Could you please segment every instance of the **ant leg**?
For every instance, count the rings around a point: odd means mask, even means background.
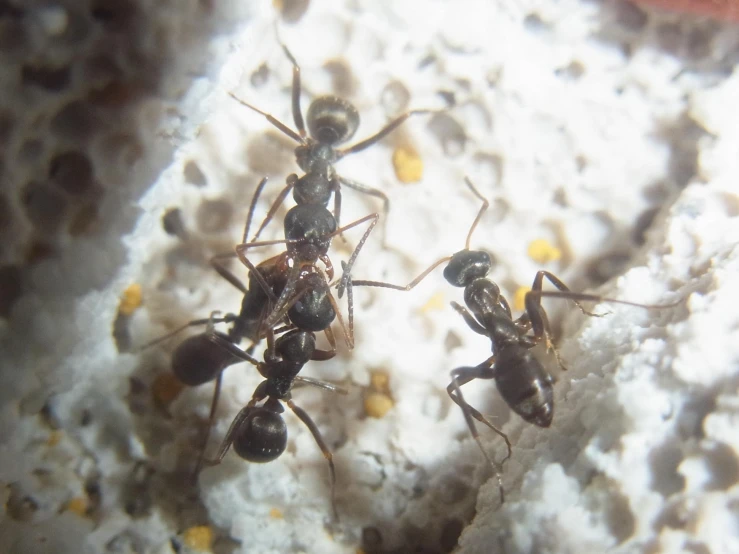
[[[139,348],[140,352],[162,342],[178,334],[189,327],[219,323],[233,323],[239,316],[230,313],[220,318],[216,318],[212,316],[208,318],[193,320],[158,338],[145,344]]]
[[[239,360],[248,362],[257,367],[261,365],[257,360],[232,343],[211,331],[208,333],[208,340],[220,346]]]
[[[453,301],[450,303],[451,307],[461,315],[471,330],[481,335],[489,337],[490,335],[486,329],[480,324],[468,310],[457,303]]]
[[[263,116],[274,126],[279,130],[300,144],[304,144],[305,142],[301,136],[297,133],[271,115],[240,99],[232,93],[227,93],[235,100],[244,106],[258,113]]]
[[[501,504],[506,500],[502,481],[502,466],[510,457],[512,453],[512,446],[506,434],[492,424],[477,410],[466,402],[461,391],[461,386],[475,379],[492,379],[496,376],[492,367],[478,366],[457,368],[451,372],[452,381],[447,388],[448,396],[460,407],[462,411],[472,436],[486,459],[491,466],[498,482]],[[492,459],[484,448],[481,441],[474,421],[475,419],[489,427],[505,440],[507,448],[507,454],[500,465]]]
[[[247,294],[248,290],[241,280],[237,278],[234,274],[223,265],[220,260],[232,259],[232,258],[236,257],[235,253],[228,253],[216,254],[210,258],[209,262],[212,268],[225,280],[240,291],[243,294]]]
[[[410,117],[414,115],[433,114],[442,113],[448,111],[449,107],[441,109],[419,109],[407,111],[391,121],[379,131],[375,134],[351,146],[337,152],[339,159],[347,155],[355,153],[365,149],[376,143],[393,131]]]
[[[199,474],[202,468],[205,458],[205,453],[209,439],[210,434],[215,417],[215,414],[221,391],[222,379],[223,373],[219,373],[216,379],[213,393],[207,427],[205,435],[203,439],[195,470],[192,477],[193,484],[196,483]]]
[[[249,402],[235,417],[230,426],[228,431],[221,444],[215,458],[211,459],[203,457],[202,465],[209,466],[214,466],[220,464],[231,446],[234,436],[243,423],[245,422],[254,406],[262,399],[260,398],[253,397]]]
[[[242,238],[242,242],[246,242],[247,240],[251,224],[258,200],[268,180],[268,177],[264,177],[258,184],[253,195],[246,221]]]
[[[326,338],[331,348],[329,351],[316,349],[311,359],[317,361],[322,361],[326,360],[331,359],[336,355],[337,348],[336,347],[336,341],[331,327],[327,327],[324,331]]]
[[[348,349],[351,350],[354,348],[354,339],[353,316],[353,305],[352,310],[349,314],[349,326],[346,325],[337,302],[330,290],[328,292],[328,299],[332,306],[335,312],[344,336]],[[332,346],[335,351],[335,342]]]
[[[368,227],[358,243],[346,264],[342,263],[343,271],[342,278],[338,288],[338,295],[340,299],[343,295],[344,289],[346,288],[347,282],[350,277],[351,270],[355,262],[358,255],[378,221],[380,215],[376,214],[370,214],[344,227],[340,228],[328,237],[340,233],[367,221],[371,221]]]
[[[293,173],[286,178],[286,187],[284,187],[271,206],[266,216],[253,238],[251,242],[254,243],[258,238],[267,225],[273,218],[279,208],[284,202],[287,196],[294,186],[298,179],[297,175]],[[243,241],[243,244],[247,242],[246,232],[245,230]]]
[[[297,376],[294,379],[294,387],[306,385],[314,386],[334,393],[347,395],[349,391],[339,385],[307,377]]]
[[[531,292],[542,292],[544,277],[562,293],[566,293],[569,295],[575,295],[558,277],[547,271],[541,270],[536,273]],[[577,300],[571,296],[565,296],[570,299],[571,299],[583,314],[595,317],[601,317],[608,314],[599,314],[590,312],[582,307],[582,306]],[[538,296],[537,302],[539,305],[541,296]]]
[[[287,57],[292,64],[293,68],[292,95],[292,112],[294,121],[300,137],[304,140],[307,135],[300,105],[301,89],[301,70],[296,60],[287,47],[281,40],[278,34],[278,41]]]
[[[362,280],[351,280],[353,286],[365,286],[383,288],[408,292],[409,291],[419,284],[424,278],[440,265],[451,260],[451,256],[447,256],[436,261],[408,284],[404,286],[380,281]]]
[[[382,242],[383,246],[386,246],[386,237],[387,233],[386,229],[387,225],[387,220],[390,209],[390,201],[387,195],[379,189],[373,188],[345,178],[338,175],[339,182],[347,187],[364,194],[378,198],[382,201],[383,206],[382,209],[383,220],[382,231]]]
[[[339,518],[336,503],[335,491],[336,485],[336,473],[332,454],[322,437],[318,428],[306,412],[296,405],[291,399],[287,399],[286,403],[296,415],[309,429],[327,461],[329,466],[331,494],[331,501],[334,519],[338,522]]]

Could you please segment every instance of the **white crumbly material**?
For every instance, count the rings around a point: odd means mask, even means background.
[[[407,552],[422,546],[430,551],[463,553],[518,552],[739,552],[739,340],[739,126],[736,28],[641,11],[619,2],[314,2],[296,25],[279,24],[279,32],[302,66],[304,111],[314,95],[337,92],[354,102],[363,118],[355,140],[371,135],[396,113],[386,95],[389,83],[409,92],[408,108],[442,108],[441,90],[454,93],[458,106],[444,116],[414,116],[385,141],[336,164],[341,175],[384,191],[392,199],[384,248],[379,225],[358,257],[354,276],[405,284],[435,260],[460,250],[481,203],[463,186],[467,174],[491,203],[470,243],[498,260],[491,276],[509,298],[541,269],[552,271],[577,291],[612,278],[595,293],[642,304],[675,304],[658,310],[603,303],[592,308],[603,317],[586,317],[566,301],[546,300],[566,374],[541,351],[556,375],[554,424],[542,430],[511,414],[489,381],[466,385],[466,399],[504,428],[514,447],[503,473],[506,501],[501,507],[497,484],[446,390],[452,368],[480,363],[490,356],[490,341],[472,332],[448,302],[462,302],[462,291],[448,285],[438,269],[410,293],[376,289],[355,290],[356,347],[349,353],[337,328],[340,350],[335,360],[307,364],[302,374],[347,386],[348,397],[301,387],[294,400],[311,415],[335,455],[339,524],[331,521],[327,465],[309,431],[288,412],[289,448],[277,462],[250,465],[231,453],[190,488],[187,481],[210,405],[211,385],[185,390],[165,410],[150,397],[156,376],[165,373],[177,339],[141,353],[119,353],[111,333],[122,291],[132,283],[142,284],[144,303],[128,324],[135,346],[214,310],[238,312],[241,296],[209,267],[206,260],[238,243],[253,189],[264,175],[271,178],[255,216],[260,221],[295,166],[291,141],[226,94],[233,93],[290,125],[291,66],[278,45],[270,2],[222,4],[213,17],[230,25],[208,43],[209,68],[176,94],[166,122],[152,106],[137,112],[146,149],[138,164],[108,170],[131,184],[108,209],[106,234],[75,243],[31,272],[35,288],[16,303],[3,333],[0,481],[7,484],[0,538],[1,552],[172,552],[184,529],[202,524],[214,528],[216,552]],[[213,454],[236,413],[249,399],[260,378],[246,363],[227,370],[208,452]],[[387,372],[394,406],[381,420],[366,417],[362,400],[374,371]],[[399,183],[390,158],[398,145],[411,145],[423,159],[424,177],[418,184]],[[343,189],[342,224],[380,209],[371,197]],[[87,518],[66,509],[91,480],[98,485],[103,503]],[[562,251],[561,260],[542,265],[529,258],[528,245],[543,238]],[[160,217],[171,207],[180,208],[188,237],[184,241],[163,232]],[[334,241],[331,257],[338,268],[362,233],[363,226]],[[506,454],[501,438],[481,427],[483,446],[499,460]],[[38,17],[50,33],[64,23],[61,13],[49,9]],[[187,50],[187,25],[171,24],[171,41]],[[52,432],[38,412],[52,393],[51,412],[60,430]],[[281,238],[281,210],[263,237]],[[655,218],[645,237],[637,230],[650,216]],[[234,263],[233,271],[246,282],[247,272]],[[383,546],[371,545],[377,531]]]

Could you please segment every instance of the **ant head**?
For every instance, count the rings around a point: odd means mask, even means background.
[[[336,313],[330,299],[330,290],[328,285],[319,273],[311,273],[302,278],[298,290],[303,292],[298,300],[288,311],[289,320],[300,329],[315,332],[321,331],[329,327],[336,317]]]
[[[477,251],[463,250],[453,255],[443,272],[444,277],[452,286],[461,287],[466,287],[476,279],[486,277],[492,268],[493,262],[490,255],[486,252],[482,251]]]
[[[285,361],[303,364],[308,362],[311,358],[315,349],[316,338],[313,332],[300,329],[296,329],[281,336],[275,343],[275,349],[278,355]]]
[[[281,414],[265,406],[252,408],[246,418],[242,421],[234,435],[232,444],[235,451],[240,457],[250,462],[259,463],[266,463],[277,459],[285,450],[287,443],[287,428]]]
[[[355,107],[347,101],[334,96],[323,96],[315,99],[309,106],[306,119],[310,134],[314,139],[323,144],[334,145],[347,141],[355,134],[359,124],[359,114]]]
[[[293,242],[287,246],[300,261],[314,261],[327,252],[330,245],[332,234],[337,230],[336,219],[324,206],[311,204],[297,205],[289,210],[285,217],[284,226],[286,239]]]
[[[188,386],[197,386],[213,380],[224,369],[228,366],[239,361],[225,349],[213,341],[207,334],[203,333],[188,338],[178,345],[173,354],[171,363],[172,371],[179,381]],[[225,335],[218,333],[221,338],[228,340]]]

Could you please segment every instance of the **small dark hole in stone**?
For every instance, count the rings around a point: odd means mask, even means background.
[[[21,81],[24,86],[32,86],[37,87],[54,92],[58,92],[66,89],[70,81],[70,67],[54,68],[37,66],[23,65],[21,72]]]
[[[7,317],[16,301],[21,297],[23,290],[21,278],[22,276],[20,268],[15,266],[7,265],[0,268],[0,317]]]
[[[27,265],[32,265],[52,257],[56,252],[53,246],[43,241],[33,241],[27,250],[25,257],[25,261]]]
[[[77,211],[71,222],[68,230],[70,235],[74,237],[91,234],[99,220],[98,215],[98,207],[94,204],[87,204]]]
[[[80,152],[71,151],[59,154],[52,159],[49,165],[49,177],[53,183],[70,194],[79,195],[86,193],[93,187],[93,165],[86,155]]]
[[[227,230],[233,214],[233,207],[230,202],[223,199],[209,200],[200,205],[196,216],[198,224],[198,228],[205,233],[217,233]]]
[[[618,1],[613,4],[613,6],[616,11],[616,21],[625,28],[631,31],[638,31],[642,30],[649,20],[646,12],[632,2],[628,1]]]
[[[267,81],[269,77],[270,73],[269,68],[266,63],[262,63],[250,76],[250,81],[253,87],[257,88],[263,86]]]
[[[590,264],[587,272],[588,276],[594,285],[599,285],[604,283],[614,276],[620,273],[624,270],[631,258],[630,254],[625,252],[605,254],[604,256],[595,260]]]
[[[207,186],[207,179],[204,174],[195,161],[190,160],[185,164],[183,172],[186,182],[199,187]]]
[[[369,526],[362,529],[362,536],[361,540],[362,548],[369,554],[377,552],[381,549],[383,541],[382,534],[378,528]]]
[[[137,6],[132,0],[95,0],[92,4],[90,11],[92,17],[114,30],[123,31],[132,23],[137,14]]]
[[[309,7],[310,0],[276,0],[274,3],[281,15],[284,21],[290,23],[294,23],[301,19]]]
[[[60,110],[53,118],[50,123],[50,129],[59,136],[74,142],[84,142],[89,139],[92,132],[98,124],[98,118],[92,107],[84,102],[80,101],[73,101]]]
[[[64,219],[66,214],[66,200],[62,194],[37,182],[30,182],[24,188],[22,194],[22,202],[25,208],[26,215],[32,224],[40,231],[44,233],[55,233]]]
[[[524,19],[524,27],[528,30],[536,32],[546,30],[548,26],[537,13],[529,13]]]
[[[444,552],[451,552],[455,547],[464,528],[462,521],[455,519],[449,519],[444,525],[441,532],[440,541],[440,545]]]
[[[167,234],[178,237],[184,241],[187,237],[187,233],[182,216],[182,211],[178,208],[169,208],[162,217],[162,224],[163,228]]]
[[[660,208],[651,208],[644,211],[638,216],[635,227],[633,231],[632,239],[636,245],[643,245],[646,240],[646,234],[653,222]]]

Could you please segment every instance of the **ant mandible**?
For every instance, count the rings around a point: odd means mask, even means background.
[[[501,474],[502,466],[512,455],[511,442],[505,433],[494,425],[481,413],[465,401],[461,387],[476,379],[495,380],[499,392],[509,407],[526,421],[543,428],[549,427],[554,415],[553,378],[530,349],[544,341],[547,351],[553,352],[560,367],[565,369],[554,346],[548,318],[541,301],[542,297],[571,299],[584,314],[599,317],[607,314],[595,314],[584,309],[578,301],[604,301],[646,308],[665,308],[679,304],[647,305],[593,295],[573,292],[551,272],[541,270],[537,272],[530,291],[525,294],[525,313],[514,321],[509,304],[496,284],[487,277],[494,265],[488,252],[470,250],[471,237],[489,204],[467,177],[465,182],[476,197],[482,201],[482,205],[468,232],[464,250],[438,260],[407,285],[402,286],[384,282],[352,279],[348,270],[343,273],[339,286],[339,297],[352,286],[370,286],[405,291],[411,290],[438,266],[448,262],[443,272],[445,279],[453,286],[463,288],[466,308],[455,302],[450,303],[473,331],[490,339],[493,355],[476,366],[455,368],[451,373],[452,381],[447,387],[448,395],[461,409],[472,436],[494,471],[499,487],[501,502],[505,500]],[[487,426],[504,439],[508,455],[499,463],[495,462],[484,449],[475,424],[475,420]],[[559,291],[542,291],[545,277]]]

